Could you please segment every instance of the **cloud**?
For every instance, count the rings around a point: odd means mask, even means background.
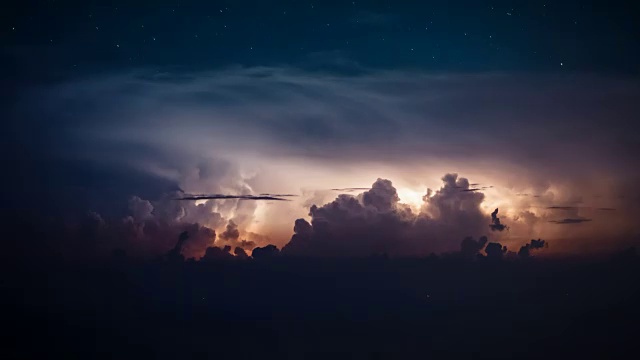
[[[333,191],[348,192],[352,192],[369,190],[371,188],[359,187],[355,187],[351,188],[337,188],[329,189]]]
[[[215,194],[210,195],[193,195],[183,196],[174,200],[204,200],[227,199],[252,200],[264,200],[287,201],[291,201],[288,199],[284,199],[281,197],[292,196],[296,195],[233,195]]]
[[[545,247],[548,247],[548,243],[544,240],[538,239],[539,240],[532,239],[529,243],[522,246],[518,252],[518,256],[522,258],[526,258],[530,257],[531,253],[531,251],[541,249]]]
[[[469,175],[475,183],[454,189],[463,195],[486,194],[486,206],[502,208],[501,218],[512,230],[518,226],[509,216],[530,209],[540,220],[520,235],[526,238],[551,235],[581,237],[586,235],[551,225],[549,216],[532,206],[551,206],[575,195],[609,191],[603,204],[620,210],[615,222],[596,222],[582,227],[593,237],[629,235],[639,214],[632,188],[620,185],[637,183],[640,173],[632,155],[640,150],[635,124],[640,105],[634,98],[640,88],[635,80],[580,74],[551,75],[504,73],[461,74],[365,69],[349,73],[311,72],[287,66],[273,67],[234,67],[204,72],[169,72],[161,68],[79,77],[20,91],[13,106],[20,153],[26,154],[13,161],[30,174],[11,180],[12,205],[28,214],[38,211],[43,217],[71,213],[81,217],[91,208],[109,224],[130,214],[134,220],[127,231],[146,234],[152,226],[142,202],[134,213],[126,207],[131,194],[144,199],[156,199],[164,192],[180,189],[192,194],[217,194],[249,197],[262,196],[293,200],[262,199],[253,202],[237,198],[216,199],[197,209],[181,213],[187,204],[155,206],[155,211],[166,224],[176,221],[158,213],[171,210],[180,223],[195,223],[220,231],[233,218],[242,234],[251,231],[268,235],[279,247],[289,239],[291,222],[308,214],[307,201],[325,205],[329,195],[299,199],[277,195],[300,189],[338,189],[345,184],[371,183],[378,177],[392,179],[399,190],[433,187],[437,180],[431,175],[454,171]],[[483,211],[456,211],[457,219],[446,220],[447,209],[425,204],[425,209],[411,211],[409,226],[396,225],[405,233],[401,253],[410,248],[451,249],[451,241],[484,234],[488,221],[478,230],[474,219],[469,228],[449,230],[452,239],[445,240],[444,229],[466,217],[486,216]],[[594,216],[575,212],[562,215],[569,219]],[[423,227],[431,240],[418,240],[418,228]],[[514,200],[513,192],[532,195]],[[219,214],[219,219],[208,219],[207,211]],[[273,211],[262,206],[273,201]],[[507,136],[494,129],[508,129]]]
[[[485,252],[488,259],[492,259],[496,260],[498,259],[502,259],[503,257],[507,252],[507,247],[495,242],[490,242],[492,243],[488,243],[485,249]]]
[[[259,195],[261,196],[265,196],[278,197],[296,197],[300,195],[292,194],[273,194],[263,193]]]
[[[546,209],[555,210],[576,210],[581,208],[583,207],[571,206],[548,206],[550,207],[546,207]]]
[[[210,261],[214,261],[226,259],[231,259],[232,257],[231,252],[230,254],[231,248],[228,244],[222,248],[218,247],[208,247],[200,260],[205,262]]]
[[[483,233],[489,217],[481,211],[480,206],[484,198],[483,193],[465,192],[458,191],[458,187],[469,188],[468,180],[455,174],[447,174],[442,178],[443,186],[435,192],[428,190],[422,207],[417,213],[408,206],[401,203],[396,190],[391,181],[384,179],[377,179],[370,189],[356,196],[341,194],[333,201],[322,206],[315,205],[310,208],[311,224],[302,218],[295,221],[294,234],[289,242],[282,250],[283,254],[290,255],[319,256],[367,256],[373,254],[410,255],[425,255],[429,253],[455,249],[460,238],[473,233]]]
[[[257,260],[269,259],[278,256],[280,253],[280,251],[276,246],[272,245],[268,245],[264,247],[258,247],[252,250],[252,257]]]
[[[485,235],[476,240],[471,237],[464,238],[461,244],[460,251],[461,255],[467,258],[472,258],[478,255],[488,242],[488,239]]]
[[[497,216],[498,212],[498,208],[496,208],[491,214],[491,220],[492,224],[489,225],[492,231],[502,231],[508,228],[505,224],[501,224],[500,220]]]
[[[220,238],[225,241],[236,241],[239,239],[240,235],[238,228],[238,226],[233,220],[229,220],[229,222],[227,226],[226,225],[226,229],[220,236]]]
[[[592,219],[582,218],[564,218],[566,219],[548,221],[551,223],[560,224],[579,224],[592,221]]]

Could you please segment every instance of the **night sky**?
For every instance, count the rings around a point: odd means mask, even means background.
[[[3,52],[20,79],[26,77],[33,80],[54,79],[142,67],[170,67],[176,70],[208,70],[226,66],[269,66],[292,65],[319,70],[331,70],[333,66],[355,71],[360,67],[383,69],[413,69],[434,72],[530,71],[543,72],[577,72],[637,75],[639,58],[637,46],[638,29],[633,23],[635,15],[623,2],[585,1],[548,2],[542,1],[478,1],[422,2],[356,1],[319,2],[283,1],[272,3],[249,1],[219,2],[139,2],[134,6],[126,2],[25,1],[4,10],[2,36]]]
[[[197,235],[183,253],[199,259],[209,246],[231,245],[246,249],[273,244],[282,249],[293,238],[311,237],[324,246],[290,246],[300,253],[362,255],[377,251],[415,256],[456,250],[464,236],[485,236],[516,250],[533,238],[550,241],[548,253],[596,253],[637,243],[640,230],[637,226],[640,139],[636,131],[640,105],[638,14],[624,1],[443,1],[405,2],[379,1],[216,1],[198,2],[160,1],[130,2],[24,1],[6,5],[1,14],[3,151],[6,155],[7,213],[23,222],[55,232],[46,246],[80,254],[102,254],[118,247],[142,256],[164,253],[173,247],[177,234],[187,228]],[[174,200],[197,195],[213,195],[214,199]],[[81,236],[100,240],[80,243]],[[499,207],[498,222],[490,214]]]

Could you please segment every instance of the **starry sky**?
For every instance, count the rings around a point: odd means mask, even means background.
[[[348,65],[381,68],[410,68],[431,71],[574,71],[637,74],[639,59],[637,46],[638,28],[633,24],[634,14],[622,1],[457,1],[443,2],[339,1],[325,2],[293,1],[262,2],[258,1],[141,1],[134,6],[124,1],[51,1],[22,1],[4,10],[2,35],[3,51],[16,72],[28,72],[32,79],[48,79],[143,66],[172,67],[184,69],[208,69],[229,65],[260,66],[295,64],[324,69],[331,65],[344,65],[346,71],[351,70]]]
[[[436,247],[402,247],[403,251],[446,251],[456,248],[465,232],[450,231],[453,241],[441,234],[451,223],[480,237],[485,231],[502,243],[517,246],[542,236],[564,252],[593,251],[636,242],[640,231],[632,220],[640,214],[635,188],[640,176],[635,155],[640,149],[640,140],[635,129],[640,110],[640,46],[636,12],[624,1],[323,1],[192,1],[87,1],[20,1],[5,7],[1,16],[2,89],[3,147],[12,176],[4,177],[5,188],[14,189],[8,200],[14,217],[82,224],[88,216],[95,225],[131,218],[131,227],[153,221],[184,226],[198,224],[214,230],[220,239],[284,246],[290,240],[296,218],[332,220],[331,207],[351,207],[337,196],[344,192],[357,197],[361,207],[400,213],[405,203],[411,210],[409,232],[439,239]],[[295,195],[282,202],[229,199],[195,203],[169,201],[182,194],[258,195],[262,193]],[[351,235],[340,240],[371,237],[360,227],[336,222],[333,227]],[[490,231],[491,214],[496,206],[510,231]],[[389,220],[379,214],[365,220],[375,224]],[[433,221],[426,228],[416,225],[423,215]],[[117,235],[100,233],[106,244]],[[418,235],[404,235],[398,237],[413,242]],[[385,202],[367,202],[374,194]],[[454,189],[470,190],[462,197]]]

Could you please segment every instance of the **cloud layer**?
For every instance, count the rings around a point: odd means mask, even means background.
[[[243,239],[262,246],[270,242],[282,248],[290,238],[292,220],[306,216],[312,204],[310,222],[312,238],[323,238],[323,231],[340,231],[339,247],[346,253],[358,253],[358,234],[366,233],[375,245],[372,250],[403,253],[451,250],[465,237],[486,235],[510,247],[532,238],[567,239],[553,244],[555,249],[584,248],[583,242],[606,246],[600,239],[632,239],[639,234],[634,220],[640,213],[635,187],[640,175],[634,154],[640,152],[638,134],[632,129],[640,109],[638,82],[589,75],[471,74],[435,74],[366,70],[351,75],[309,72],[287,67],[271,68],[230,68],[212,72],[182,73],[147,70],[82,78],[32,89],[19,95],[13,110],[24,156],[15,161],[27,175],[10,183],[17,199],[10,204],[31,211],[34,205],[47,214],[96,212],[108,224],[131,215],[137,224],[174,221],[178,208],[189,208],[178,222],[206,227],[221,234],[232,219]],[[193,194],[215,194],[206,204],[172,204],[166,188]],[[429,193],[424,204],[419,197],[427,187],[437,188],[442,173],[463,173],[473,184],[451,175],[439,190]],[[152,212],[144,201],[125,207],[131,195],[152,200]],[[378,178],[393,179],[393,186],[383,181],[370,188],[366,187]],[[398,244],[385,242],[384,237],[403,239]],[[335,191],[362,195],[335,197]],[[166,240],[171,248],[180,231]],[[208,219],[210,213],[218,213],[222,221]],[[497,207],[501,211],[492,220],[488,215]],[[233,194],[239,198],[220,198],[217,194]],[[239,201],[259,198],[266,201]]]

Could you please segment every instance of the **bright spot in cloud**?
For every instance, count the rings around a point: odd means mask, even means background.
[[[413,189],[407,188],[398,188],[397,190],[399,198],[400,198],[400,202],[406,204],[410,206],[416,210],[420,209],[423,203],[423,196],[427,193],[424,191],[418,191]]]

